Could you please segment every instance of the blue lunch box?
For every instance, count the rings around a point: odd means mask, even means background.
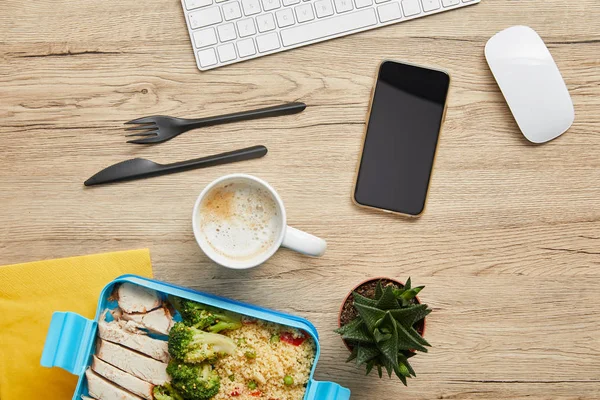
[[[155,290],[162,296],[172,295],[238,313],[250,317],[264,320],[303,330],[313,338],[316,350],[314,361],[303,400],[350,400],[350,390],[332,382],[314,381],[313,376],[320,353],[320,348],[317,329],[306,319],[208,294],[170,284],[133,275],[123,275],[107,285],[102,291],[94,320],[90,320],[72,312],[55,312],[52,317],[41,360],[41,365],[47,367],[58,366],[80,377],[72,400],[80,400],[82,395],[88,395],[87,382],[85,378],[85,371],[90,366],[95,349],[97,325],[105,309],[113,309],[117,306],[117,302],[109,298],[116,284],[127,282]]]

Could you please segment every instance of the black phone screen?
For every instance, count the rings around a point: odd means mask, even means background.
[[[424,208],[449,86],[449,76],[445,72],[387,61],[381,64],[373,96],[368,124],[354,194],[355,201],[361,205],[412,215],[420,215]]]

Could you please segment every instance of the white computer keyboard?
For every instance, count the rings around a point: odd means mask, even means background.
[[[478,3],[481,0],[182,0],[187,25],[198,67],[202,71],[342,36],[433,14]]]

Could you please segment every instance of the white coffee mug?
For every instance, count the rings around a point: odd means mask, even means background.
[[[323,239],[286,225],[286,212],[282,200],[275,190],[266,182],[254,176],[243,174],[230,174],[217,179],[204,188],[195,204],[192,218],[194,235],[199,246],[208,257],[220,265],[234,269],[247,269],[260,265],[268,259],[282,246],[310,256],[322,256],[326,249],[326,243]],[[261,211],[259,224],[253,213],[255,209]],[[261,227],[262,236],[258,239],[256,235],[256,226]]]

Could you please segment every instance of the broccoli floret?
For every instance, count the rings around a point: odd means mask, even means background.
[[[167,367],[167,372],[171,377],[173,387],[180,392],[184,399],[189,400],[205,400],[210,399],[218,393],[220,386],[220,378],[216,371],[214,371],[211,365],[207,363],[196,365],[184,364],[172,360]]]
[[[159,386],[155,386],[153,390],[154,400],[184,400],[182,396],[172,387],[170,383],[166,383]]]
[[[184,323],[178,322],[172,328],[169,335],[168,344],[168,349],[171,356],[178,361],[190,363],[214,362],[219,357],[233,354],[236,348],[235,342],[230,337],[215,333],[205,332],[193,327],[186,326]]]
[[[240,315],[235,313],[191,301],[190,300],[173,297],[169,300],[180,314],[184,323],[189,326],[215,333],[225,330],[232,330],[240,328],[242,324]]]

